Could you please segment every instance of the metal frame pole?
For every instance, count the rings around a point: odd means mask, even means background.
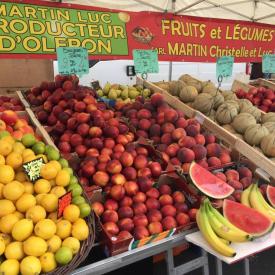
[[[173,62],[171,60],[169,63],[169,71],[168,80],[171,81],[172,79]],[[176,0],[172,0],[172,12],[175,13],[176,5]]]

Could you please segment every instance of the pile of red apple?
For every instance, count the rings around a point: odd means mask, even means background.
[[[119,239],[123,239],[134,238],[138,240],[179,226],[185,226],[195,219],[197,209],[189,209],[186,203],[185,198],[182,192],[178,191],[173,192],[170,186],[166,184],[161,185],[159,189],[152,187],[145,192],[140,191],[140,185],[133,181],[129,181],[123,185],[114,185],[111,187],[106,200],[103,204],[99,202],[93,202],[92,207],[98,216],[100,216],[104,229],[111,237],[115,236]]]
[[[19,98],[6,96],[0,96],[0,112],[2,112],[6,110],[19,111],[23,111],[24,109],[24,108]]]
[[[154,94],[151,98],[145,101],[141,100],[125,106],[121,109],[122,114],[128,119],[130,125],[137,129],[136,132],[136,136],[147,138],[153,141],[156,146],[156,149],[161,152],[164,159],[168,162],[170,161],[173,165],[181,166],[184,172],[188,172],[191,162],[195,161],[205,168],[219,166],[231,162],[231,159],[229,151],[223,148],[217,143],[214,135],[203,131],[199,122],[195,119],[186,119],[181,111],[172,109],[164,100],[160,94]]]
[[[275,112],[275,91],[269,88],[261,87],[252,87],[254,88],[250,88],[248,92],[246,92],[242,89],[239,89],[236,93],[237,97],[243,99],[241,98],[247,99],[260,109],[265,112]]]

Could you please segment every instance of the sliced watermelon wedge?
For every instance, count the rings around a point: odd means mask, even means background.
[[[237,202],[225,199],[223,205],[223,213],[225,218],[234,225],[240,229],[248,233],[253,236],[261,236],[267,233],[273,229],[273,221],[261,213],[254,209]]]
[[[275,207],[275,187],[274,187],[270,185],[268,185],[267,188],[266,193],[268,200],[273,207]]]
[[[222,199],[227,197],[231,195],[234,191],[234,188],[229,185],[225,182],[220,179],[206,169],[194,162],[190,165],[189,174],[191,179],[195,186],[202,192],[206,195],[212,198],[218,199]]]

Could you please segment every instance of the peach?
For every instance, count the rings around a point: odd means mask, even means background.
[[[157,107],[161,105],[164,101],[164,100],[163,96],[159,93],[154,93],[151,97],[151,104],[155,107]]]
[[[102,171],[97,171],[93,176],[93,183],[99,186],[106,186],[109,181],[109,176],[106,172]]]
[[[134,166],[136,169],[140,169],[144,168],[148,165],[148,161],[146,157],[147,156],[141,155],[137,155],[134,160]]]
[[[135,168],[131,167],[127,167],[122,170],[122,174],[124,175],[127,180],[132,181],[130,180],[135,180],[137,176],[137,173]]]
[[[64,154],[72,152],[71,151],[71,145],[67,142],[59,142],[58,147],[60,151]]]
[[[144,167],[146,168],[139,169],[137,175],[139,177],[151,177],[152,174],[150,169],[148,167]]]
[[[194,137],[200,133],[200,128],[199,124],[195,125],[196,124],[191,124],[187,126],[186,126],[185,130],[188,136]]]
[[[161,126],[161,129],[163,133],[168,133],[172,134],[175,129],[175,127],[172,123],[168,122],[167,122],[165,123]]]
[[[112,117],[112,118],[109,119],[108,122],[109,125],[112,126],[118,127],[119,126],[119,122],[118,119]]]
[[[117,160],[112,160],[108,162],[106,168],[107,172],[113,174],[117,174],[121,172],[122,168],[122,167],[121,163]]]
[[[136,149],[137,154],[140,155],[148,156],[148,151],[145,147],[141,146],[138,146]]]
[[[139,215],[134,216],[133,221],[135,226],[147,226],[148,224],[148,220],[146,216],[147,215],[141,214]]]
[[[243,188],[243,187],[242,183],[237,180],[228,180],[227,183],[232,186],[235,190],[242,190]]]
[[[182,147],[191,148],[196,145],[196,142],[194,138],[189,136],[186,136],[182,138],[178,141],[179,146]]]
[[[74,106],[74,110],[77,112],[81,112],[85,111],[86,107],[86,104],[83,102],[76,102]]]
[[[189,216],[191,221],[196,221],[196,216],[198,209],[194,208],[193,208],[189,210],[188,213]]]
[[[179,191],[175,191],[172,195],[172,196],[174,203],[184,203],[185,201],[185,197],[183,193]]]
[[[242,183],[243,187],[243,189],[245,189],[250,186],[252,182],[252,178],[250,177],[244,177],[242,178],[241,178],[240,182]]]
[[[164,194],[159,197],[159,201],[161,206],[167,205],[171,205],[173,204],[173,200],[172,196],[171,196],[168,194]]]
[[[116,139],[116,143],[123,145],[129,144],[127,143],[129,142],[126,136],[124,135],[119,134]]]
[[[187,148],[181,148],[177,153],[177,158],[183,163],[191,163],[195,158],[195,154],[191,149]]]
[[[164,112],[158,112],[157,117],[156,115],[156,120],[157,124],[162,125],[163,124],[165,120],[164,119]]]
[[[159,189],[153,188],[149,189],[146,193],[146,196],[149,198],[153,198],[158,199],[158,198],[160,194],[158,190]]]
[[[91,205],[91,209],[94,211],[97,216],[101,216],[104,211],[104,207],[102,203],[98,202],[93,202]]]
[[[107,137],[116,138],[119,134],[119,129],[117,127],[113,126],[107,126],[109,127],[105,127],[103,130],[105,136]]]
[[[226,164],[231,162],[231,158],[229,154],[227,153],[221,153],[220,157],[219,158],[222,164]]]
[[[78,124],[78,120],[77,122],[76,118],[72,117],[70,118],[69,118],[66,124],[67,125],[67,129],[74,130],[75,130]]]
[[[187,213],[189,209],[186,203],[175,203],[174,205],[176,209],[177,213]]]
[[[197,144],[196,145],[192,147],[192,149],[195,155],[195,159],[196,161],[201,160],[205,158],[207,154],[207,150],[206,149],[203,145]]]
[[[158,200],[154,198],[149,198],[145,201],[147,202],[145,203],[147,207],[147,209],[158,209],[160,208],[160,204]]]
[[[135,226],[133,233],[135,241],[136,240],[140,240],[144,238],[149,237],[150,234],[146,227],[142,226],[137,226],[136,228]]]
[[[98,156],[98,162],[102,163],[106,163],[110,160],[111,160],[110,156],[106,154],[102,154]]]
[[[77,130],[76,130],[79,135],[83,137],[85,137],[87,134],[88,136],[89,130],[90,129],[88,124],[84,123],[81,123],[77,128]]]
[[[92,137],[101,137],[102,135],[102,131],[100,127],[99,127],[94,126],[90,128],[89,131],[89,135]]]
[[[181,117],[176,121],[176,127],[179,128],[185,128],[187,126],[187,122],[185,118]]]
[[[200,134],[199,134],[194,137],[197,144],[205,145],[205,139],[204,135]]]
[[[131,207],[127,206],[123,206],[119,208],[118,211],[118,215],[119,219],[126,218],[132,218],[134,215],[134,213]]]
[[[118,152],[123,153],[125,150],[124,146],[121,144],[116,144],[113,149],[114,152]]]
[[[157,162],[150,162],[149,164],[149,168],[151,171],[152,176],[153,178],[157,178],[161,175],[162,169],[161,165]]]
[[[116,201],[112,199],[107,199],[104,204],[104,206],[106,210],[110,210],[117,211],[118,207],[118,205],[117,201]]]
[[[218,157],[218,159],[221,155],[222,151],[222,149],[220,145],[216,143],[210,143],[209,145],[208,143],[206,147],[207,151],[207,156],[210,157]]]
[[[120,122],[118,126],[119,132],[119,133],[124,135],[128,133],[129,131],[129,127],[126,125],[121,123]]]
[[[178,118],[178,114],[177,111],[171,108],[170,109],[166,109],[164,112],[164,118],[166,122],[176,123],[174,122],[176,122]]]
[[[118,225],[119,229],[123,231],[127,231],[131,232],[134,228],[134,224],[132,219],[125,217],[127,218],[121,218],[123,219],[119,220]]]
[[[142,191],[141,193],[140,191],[136,193],[133,197],[133,201],[136,203],[141,202],[145,202],[146,200],[146,196]]]
[[[96,157],[96,159],[99,155],[99,151],[95,148],[91,148],[86,151],[86,156],[89,157]]]
[[[78,134],[73,134],[71,137],[70,144],[71,142],[71,145],[75,147],[76,146],[82,144],[83,140],[83,138]]]
[[[239,175],[238,171],[231,169],[229,171],[228,169],[225,173],[227,180],[227,181],[231,180],[235,180],[239,181]]]
[[[103,223],[103,227],[106,232],[112,236],[117,235],[119,231],[119,229],[117,225],[115,224],[117,223],[112,222],[108,222],[104,224]]]
[[[117,212],[113,210],[105,210],[102,215],[101,218],[104,223],[108,222],[112,222],[116,223],[117,222],[119,218]]]
[[[161,138],[161,143],[167,144],[167,145],[171,144],[173,140],[172,141],[172,137],[170,133],[166,133],[162,135]]]
[[[252,178],[252,175],[253,177],[251,170],[246,167],[239,167],[237,171],[238,171],[240,179],[245,178],[243,177],[248,177]]]
[[[184,226],[190,223],[190,218],[187,214],[183,213],[178,213],[176,216],[176,220],[179,226]]]
[[[148,131],[151,126],[151,124],[150,120],[146,119],[143,119],[139,120],[138,124],[138,128],[145,131]]]
[[[18,116],[17,115],[14,111],[10,110],[7,110],[3,111],[3,112],[1,116],[1,120],[5,122],[8,125],[15,125],[16,121],[18,120]]]
[[[208,144],[215,143],[216,142],[216,138],[213,134],[209,133],[205,133],[204,135],[205,139],[205,144],[207,145]]]
[[[176,166],[180,166],[181,164],[181,162],[175,157],[170,159],[171,164],[175,165]]]
[[[82,145],[78,145],[75,147],[75,151],[80,158],[84,157],[86,153],[87,149],[87,148],[86,146],[81,144]]]
[[[139,139],[139,137],[142,137],[146,139],[148,138],[148,133],[146,131],[142,130],[138,130],[136,131],[136,135]]]
[[[123,186],[121,185],[115,185],[111,187],[110,192],[110,196],[114,199],[118,201],[122,199],[123,198],[125,194],[125,190]]]
[[[219,158],[215,157],[210,157],[210,159],[209,157],[207,161],[209,166],[210,167],[218,167],[222,165],[222,164]]]
[[[171,195],[172,193],[171,187],[170,186],[166,184],[162,184],[161,186],[160,184],[159,191],[161,195],[162,195],[166,194]]]
[[[150,119],[152,116],[151,112],[149,110],[145,109],[140,109],[137,113],[137,117],[139,120],[144,119]]]
[[[182,128],[178,128],[176,129],[172,132],[172,136],[173,140],[177,141],[182,138],[186,136],[186,131]]]
[[[153,181],[153,180],[147,177],[138,177],[137,181],[139,188],[142,192],[147,192],[152,186],[154,182]]]
[[[133,210],[135,215],[144,214],[147,212],[147,208],[145,204],[142,202],[135,202],[132,206]]]
[[[215,173],[215,176],[219,178],[225,182],[226,182],[227,179],[226,178],[225,174],[221,172],[217,172],[219,173]]]
[[[159,233],[163,232],[163,228],[161,223],[157,221],[156,222],[152,222],[148,225],[148,229],[151,235],[155,234],[159,234]]]
[[[117,236],[118,240],[123,240],[132,239],[133,237],[131,233],[127,231],[120,231],[118,235]]]
[[[136,182],[132,181],[126,181],[124,185],[125,190],[127,195],[129,196],[133,196],[137,194],[138,190],[139,190],[138,185]]]
[[[84,164],[82,168],[83,176],[90,177],[95,173],[95,169],[94,165],[91,165],[91,163],[88,163]]]
[[[126,196],[120,201],[120,205],[121,207],[124,206],[131,206],[133,203],[133,201],[131,197],[127,196]]]
[[[132,165],[134,161],[134,159],[131,154],[125,151],[124,151],[121,156],[120,159],[119,158],[121,164],[125,167],[127,167],[132,166]]]
[[[177,143],[173,143],[171,144],[167,147],[165,151],[168,155],[170,157],[174,157],[176,156],[179,149],[180,148],[178,144]]]
[[[104,155],[105,154],[110,156],[111,155],[113,151],[109,148],[104,148],[101,150],[101,154]]]
[[[233,195],[233,196],[237,202],[241,202],[241,196],[243,191],[241,190],[235,190],[232,195]]]
[[[149,136],[151,137],[156,136],[160,136],[161,134],[161,128],[159,124],[154,124],[150,127],[149,132]]]
[[[148,221],[151,223],[152,222],[160,222],[162,219],[162,215],[160,211],[156,209],[150,209],[148,213],[147,214]]]
[[[119,174],[113,174],[111,177],[111,182],[112,184],[123,185],[126,183],[126,179],[123,174],[117,173]]]
[[[177,211],[175,207],[172,205],[165,205],[161,208],[161,212],[164,217],[169,216],[175,216]]]
[[[177,223],[174,217],[170,216],[168,216],[164,218],[161,223],[162,223],[164,231],[165,230],[169,230],[177,227]]]

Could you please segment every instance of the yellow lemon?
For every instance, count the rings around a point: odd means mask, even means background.
[[[3,137],[1,140],[8,143],[13,146],[13,145],[15,142],[15,140],[12,136],[8,135],[8,136]]]
[[[35,205],[36,205],[36,199],[32,194],[24,193],[16,202],[16,206],[17,210],[24,213],[25,212],[30,208]]]
[[[15,223],[15,224],[12,229],[12,236],[15,240],[19,241],[23,241],[29,237],[32,234],[33,230],[33,224],[32,220],[28,219],[22,219]]]
[[[21,155],[21,154],[15,152],[11,152],[6,158],[6,165],[8,165],[12,167],[13,169],[17,169],[18,168],[22,165],[23,161],[23,159]]]
[[[0,165],[0,178],[2,183],[5,184],[9,183],[10,182],[15,179],[14,178],[15,174],[13,168],[7,165]]]
[[[48,162],[47,156],[43,154],[39,154],[35,157],[38,158],[42,158],[45,164],[46,163]]]
[[[19,211],[16,211],[12,213],[17,216],[19,220],[23,219],[24,218],[24,214],[20,213]]]
[[[0,255],[2,255],[5,251],[5,242],[3,238],[0,238]]]
[[[36,200],[36,203],[40,205],[41,205],[42,198],[47,194],[39,194],[35,196]]]
[[[48,193],[51,189],[51,185],[49,181],[44,179],[39,179],[35,182],[34,187],[34,191],[38,194]]]
[[[46,163],[46,164],[42,166],[40,173],[42,178],[49,180],[56,178],[58,172],[55,166],[56,165],[54,165],[50,163]]]
[[[25,189],[25,193],[32,194],[34,193],[34,187],[33,183],[32,183],[28,181],[24,181],[22,184],[24,185]]]
[[[44,254],[40,257],[41,268],[42,266],[42,271],[45,273],[53,271],[57,266],[57,264],[55,260],[55,257],[53,253],[48,252]]]
[[[72,236],[81,241],[82,241],[88,238],[89,234],[89,229],[86,223],[80,222],[75,222],[72,227]]]
[[[64,239],[70,236],[71,234],[71,230],[72,226],[70,222],[66,220],[62,220],[57,222],[57,230],[56,235],[57,235],[62,239]]]
[[[47,250],[47,244],[45,240],[39,237],[35,236],[31,236],[31,237],[24,241],[23,246],[24,252],[26,255],[39,257],[40,256],[44,254]]]
[[[57,175],[55,179],[56,185],[61,186],[65,186],[69,185],[70,180],[70,176],[69,172],[63,169],[61,170],[57,173]]]
[[[49,240],[47,240],[48,247],[48,251],[54,253],[61,247],[62,241],[60,237],[56,235],[52,236]]]
[[[49,213],[47,218],[50,219],[56,223],[57,223],[57,221],[62,219],[63,218],[58,218],[57,216],[57,212],[53,212]]]
[[[10,235],[8,234],[0,233],[0,236],[4,241],[6,247],[11,241],[12,240]]]
[[[78,207],[75,205],[71,205],[73,204],[69,205],[64,209],[63,214],[64,219],[65,219],[73,223],[74,222],[78,219],[80,215],[80,211]]]
[[[14,204],[9,200],[4,199],[0,200],[0,218],[7,215],[12,213],[16,210]]]
[[[13,148],[11,143],[8,142],[2,138],[0,141],[0,153],[2,156],[6,156],[10,154],[11,153]]]
[[[35,275],[40,274],[41,270],[41,265],[40,261],[37,257],[31,256],[27,256],[21,261],[20,266],[20,273],[23,275]]]
[[[84,219],[80,218],[78,219],[74,222],[74,224],[79,223],[86,224],[86,221]]]
[[[67,238],[62,242],[62,246],[68,247],[72,250],[73,254],[79,253],[78,252],[80,248],[80,241],[77,239],[73,237],[69,237]]]
[[[18,181],[15,180],[7,184],[3,187],[2,193],[4,197],[5,198],[9,200],[14,201],[18,200],[22,195],[24,193],[25,189],[24,185]]]
[[[19,218],[13,213],[2,217],[0,220],[0,231],[7,234],[11,233],[12,229],[15,224],[15,223],[19,221]]]
[[[19,262],[17,260],[13,259],[8,259],[1,263],[0,268],[0,274],[14,275],[18,275],[19,273]]]
[[[59,171],[63,168],[62,167],[61,165],[58,161],[54,160],[51,160],[49,163],[55,166],[56,170]]]
[[[27,179],[26,174],[22,171],[20,171],[16,173],[15,176],[15,180],[16,180],[22,183],[25,181],[27,181]]]
[[[36,235],[46,240],[51,238],[56,232],[56,224],[50,219],[42,219],[44,220],[40,220],[35,226],[34,231]]]
[[[5,164],[5,160],[4,156],[0,155],[0,165],[4,165]]]
[[[52,188],[50,192],[51,193],[57,195],[58,199],[59,198],[66,194],[66,189],[62,186],[56,186]]]
[[[20,260],[24,257],[23,244],[24,243],[20,242],[16,241],[17,242],[12,242],[9,244],[7,246],[5,250],[5,257],[8,259],[13,259]]]
[[[53,194],[45,194],[42,198],[41,202],[41,206],[44,207],[47,212],[52,212],[56,211],[56,210],[58,206],[58,199],[57,195]]]
[[[24,152],[23,150],[22,155],[23,159],[24,159],[28,156],[34,156],[35,155],[34,152],[30,149],[24,149]]]
[[[35,205],[28,209],[26,213],[26,218],[28,219],[30,219],[34,222],[32,223],[36,223],[46,218],[46,213],[45,209],[41,206],[39,205]]]
[[[22,154],[25,149],[25,146],[20,142],[15,142],[13,145],[13,152],[16,152]]]
[[[52,187],[56,186],[55,181],[55,179],[51,179],[53,180],[49,180],[49,181],[51,185],[51,187]]]
[[[0,199],[4,198],[3,197],[3,190],[4,184],[0,183]]]
[[[36,159],[36,156],[34,155],[29,155],[24,158],[23,159],[23,163],[24,163],[30,162]]]

